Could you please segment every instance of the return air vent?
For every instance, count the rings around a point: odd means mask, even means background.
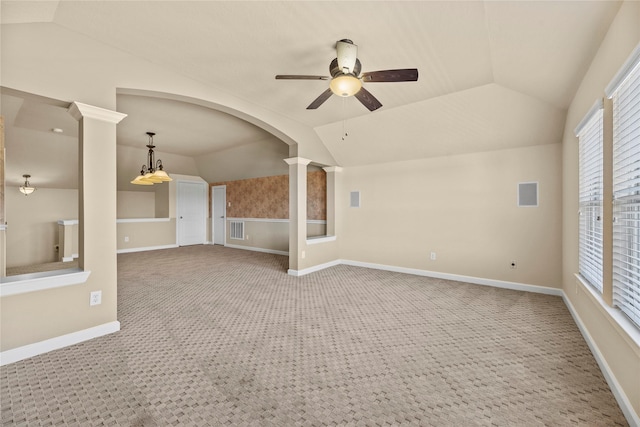
[[[524,182],[518,184],[518,207],[538,207],[538,182]]]
[[[355,208],[359,208],[360,206],[360,192],[358,191],[352,191],[350,194],[350,207]]]
[[[230,221],[230,239],[243,240],[244,240],[244,222],[242,221]]]

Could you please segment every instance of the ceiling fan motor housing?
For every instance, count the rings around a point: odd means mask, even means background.
[[[330,64],[329,68],[331,77],[332,76],[333,77],[339,76],[337,75],[343,74],[343,71],[338,64],[338,60],[336,57]],[[361,65],[360,60],[356,58],[355,64],[353,68],[353,72],[349,73],[356,77],[360,74],[361,70]]]
[[[346,39],[342,39],[336,43],[337,58],[337,62],[340,70],[346,74],[353,74],[358,75],[354,71],[357,59],[357,45],[353,44],[352,40]]]

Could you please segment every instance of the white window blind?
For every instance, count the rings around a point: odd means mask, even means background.
[[[613,289],[614,305],[620,308],[636,325],[640,326],[640,57],[635,53],[634,64],[625,64],[626,74],[616,76],[617,81],[615,90],[612,95],[613,101],[613,182],[614,206],[613,255],[614,259],[613,272]]]
[[[576,129],[576,134],[579,139],[579,229],[579,274],[592,286],[602,293],[603,275],[603,233],[602,220],[603,198],[603,120],[602,99],[595,104]]]

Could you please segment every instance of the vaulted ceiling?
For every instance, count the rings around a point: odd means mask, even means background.
[[[351,166],[561,142],[567,108],[600,43],[619,8],[619,1],[269,1],[261,2],[229,1],[75,1],[15,2],[2,0],[2,45],[20,42],[10,35],[15,26],[50,25],[88,38],[94,44],[116,49],[196,81],[222,93],[226,93],[314,130],[339,165]],[[118,108],[129,115],[118,129],[118,145],[144,147],[146,130],[158,130],[158,150],[193,158],[244,144],[272,140],[272,136],[253,125],[210,108],[130,95],[119,95]],[[403,83],[365,83],[365,87],[381,101],[384,107],[371,113],[355,99],[332,97],[316,111],[305,109],[329,84],[323,80],[274,80],[276,74],[329,75],[329,63],[335,56],[335,41],[348,37],[356,43],[363,71],[403,68],[419,68],[419,81]],[[206,169],[198,172],[206,178]]]

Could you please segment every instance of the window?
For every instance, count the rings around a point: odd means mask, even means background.
[[[579,139],[579,273],[586,281],[601,293],[603,288],[603,229],[602,225],[603,191],[603,104],[601,99],[594,106],[576,128],[575,132]]]
[[[607,94],[613,101],[613,191],[614,201],[613,212],[614,216],[613,237],[613,304],[621,309],[636,325],[640,326],[640,48],[638,48],[607,89]]]

